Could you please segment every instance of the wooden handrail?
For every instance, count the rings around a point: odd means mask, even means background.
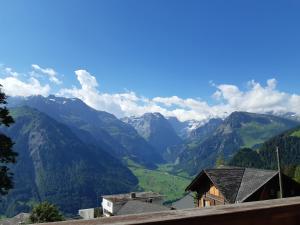
[[[298,225],[300,222],[300,197],[296,197],[292,198],[288,198],[271,200],[236,204],[197,209],[179,210],[167,211],[155,213],[130,215],[124,216],[118,216],[107,218],[102,218],[90,220],[83,220],[69,221],[53,223],[49,223],[49,225],[119,225],[172,225],[170,224],[179,225],[199,225],[197,224],[206,225],[251,225],[256,224],[279,225]]]

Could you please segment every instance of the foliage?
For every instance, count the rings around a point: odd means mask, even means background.
[[[94,209],[94,217],[97,218],[103,216],[102,212],[103,214],[103,212],[101,207],[97,207],[95,208]]]
[[[298,182],[300,183],[300,165],[299,165],[297,166],[296,166],[294,174],[294,179]]]
[[[250,149],[241,149],[233,158],[229,164],[233,166],[252,167],[266,169],[277,169],[276,147],[278,147],[280,152],[281,164],[281,168],[283,173],[293,178],[300,183],[300,138],[294,134],[300,133],[300,127],[297,128],[293,129],[276,136],[265,142],[261,145],[257,152]]]
[[[222,153],[220,153],[217,158],[216,160],[216,164],[215,167],[217,168],[219,168],[226,165],[224,164],[226,163],[224,158],[224,154]]]
[[[63,216],[60,213],[56,206],[47,202],[42,202],[34,207],[32,211],[29,220],[30,218],[30,222],[34,223],[38,223],[51,222],[60,221],[64,220]]]
[[[300,138],[300,130],[297,130],[293,132],[292,131],[291,136],[298,137]]]
[[[5,195],[7,194],[9,190],[13,188],[13,174],[8,166],[9,164],[13,164],[17,162],[16,161],[17,153],[13,151],[12,146],[13,148],[13,143],[11,139],[9,137],[2,133],[0,133],[0,195]],[[5,94],[1,89],[1,84],[0,86],[0,106],[1,104],[0,111],[0,125],[5,125],[3,126],[9,127],[14,121],[12,117],[10,116],[9,111],[5,106],[7,103],[6,98],[7,100],[7,98]]]
[[[257,152],[249,148],[241,148],[243,149],[239,150],[231,160],[229,163],[230,166],[246,167],[251,168],[261,168],[263,164]]]
[[[294,121],[270,115],[241,112],[235,112],[226,118],[220,126],[211,133],[208,133],[205,138],[189,141],[177,149],[178,154],[176,168],[186,170],[191,176],[199,173],[202,169],[212,167],[216,165],[216,161],[221,154],[225,155],[223,160],[227,161],[231,159],[240,148],[257,146],[272,137],[282,132],[298,125],[299,125],[299,122]],[[256,161],[252,166],[259,166]],[[219,160],[218,164],[221,163]]]

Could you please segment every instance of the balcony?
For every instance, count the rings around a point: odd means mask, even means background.
[[[169,225],[173,224],[180,225],[228,225],[252,225],[257,224],[280,225],[296,225],[300,224],[300,197],[296,197],[290,198],[272,200],[237,204],[229,205],[225,205],[207,208],[183,210],[177,210],[161,212],[157,213],[122,216],[89,220],[65,221],[66,222],[49,223],[52,225],[130,225]]]

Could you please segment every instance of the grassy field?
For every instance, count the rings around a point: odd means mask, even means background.
[[[290,135],[296,137],[300,137],[300,130],[296,130],[298,131],[295,131]]]
[[[151,191],[160,193],[165,195],[165,201],[173,201],[178,199],[182,197],[185,189],[190,182],[192,178],[188,178],[185,176],[174,175],[170,173],[172,166],[167,164],[159,166],[156,170],[150,170],[143,167],[129,160],[127,160],[128,167],[139,180],[139,189],[145,191]]]
[[[278,123],[263,125],[259,124],[255,122],[251,122],[253,123],[244,124],[240,130],[239,131],[243,140],[244,144],[245,145],[241,147],[251,147],[257,144],[263,143],[263,142],[276,135],[278,130],[283,130],[285,129],[283,124]]]

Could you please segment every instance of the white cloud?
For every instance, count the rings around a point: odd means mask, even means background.
[[[54,83],[56,84],[60,84],[62,83],[57,77],[57,73],[54,69],[50,68],[42,68],[38,65],[36,64],[32,64],[32,68],[33,68],[35,72],[38,72],[48,76],[49,80]]]
[[[39,95],[48,96],[50,92],[50,87],[47,83],[45,86],[41,85],[39,81],[37,79],[33,78],[28,79],[27,82],[24,82],[15,77],[11,76],[12,77],[0,78],[0,83],[2,86],[3,91],[9,96],[22,96]]]
[[[276,89],[277,85],[277,81],[273,79],[268,80],[266,86],[262,86],[261,84],[251,80],[248,85],[248,90],[242,91],[237,86],[228,84],[222,84],[218,85],[214,84],[216,90],[213,96],[218,102],[214,105],[210,105],[206,102],[197,99],[189,98],[184,99],[177,96],[165,97],[156,97],[151,99],[140,96],[133,92],[118,93],[116,94],[101,93],[98,89],[98,83],[95,77],[90,74],[85,70],[77,70],[75,73],[81,86],[80,88],[74,87],[70,89],[62,89],[59,94],[65,96],[76,97],[81,99],[95,109],[107,111],[113,113],[119,117],[137,115],[141,115],[147,112],[159,112],[166,116],[175,116],[182,121],[194,119],[195,120],[205,121],[214,117],[224,117],[234,111],[244,111],[262,113],[272,112],[276,114],[291,111],[300,114],[300,96],[296,94],[290,94],[281,92]]]
[[[18,73],[11,68],[10,67],[6,67],[5,69],[4,67],[4,73],[8,75],[9,76],[18,77],[19,75],[19,73]]]
[[[207,121],[208,119],[218,117],[223,118],[235,111],[244,111],[260,113],[266,113],[271,112],[277,115],[288,112],[294,112],[300,116],[300,95],[293,93],[282,92],[278,90],[276,79],[271,79],[266,81],[266,85],[263,85],[253,80],[248,82],[248,86],[246,90],[241,90],[238,86],[230,84],[219,84],[213,83],[212,88],[216,89],[212,96],[214,100],[214,104],[210,104],[205,101],[193,98],[180,98],[179,96],[146,98],[132,91],[128,91],[121,93],[103,93],[99,88],[99,84],[95,76],[91,75],[87,70],[76,70],[75,74],[80,87],[62,88],[57,92],[52,94],[68,97],[75,97],[80,99],[90,106],[98,110],[106,111],[114,114],[118,117],[131,116],[138,116],[148,112],[159,112],[166,116],[176,116],[180,121],[191,120]],[[44,85],[40,82],[39,77],[30,76],[31,73],[22,75],[7,67],[2,71],[6,78],[0,78],[0,82],[3,86],[4,91],[9,95],[14,96],[20,96],[39,95],[47,96],[50,92],[50,83]],[[46,69],[41,68],[37,65],[31,65],[36,70],[48,74],[49,77],[56,77],[56,71],[48,68]],[[29,79],[20,79],[29,76]],[[53,82],[51,86],[56,84],[58,82]]]

